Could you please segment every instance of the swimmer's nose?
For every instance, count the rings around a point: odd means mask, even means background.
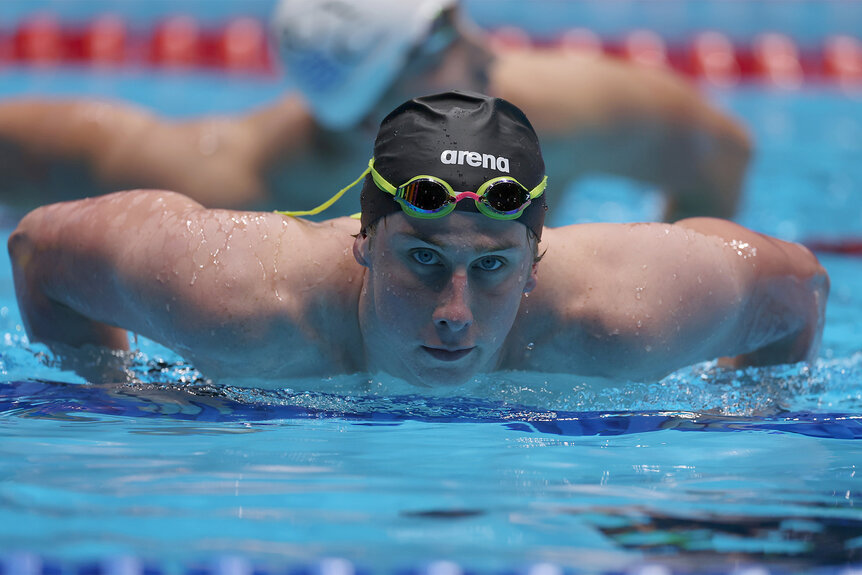
[[[458,333],[473,323],[473,317],[469,299],[469,289],[466,273],[456,272],[452,276],[445,289],[441,292],[437,307],[434,312],[433,320],[438,329]]]

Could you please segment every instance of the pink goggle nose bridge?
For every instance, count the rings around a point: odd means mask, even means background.
[[[455,195],[453,200],[456,204],[462,200],[466,198],[468,199],[472,199],[476,201],[480,201],[480,197],[475,192],[469,191],[465,191],[463,192],[459,192]]]

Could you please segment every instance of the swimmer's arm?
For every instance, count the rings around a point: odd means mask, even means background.
[[[86,100],[19,99],[0,101],[0,163],[4,176],[2,198],[5,203],[16,203],[24,207],[100,194],[121,189],[150,188],[177,190],[209,207],[247,207],[268,201],[272,192],[266,186],[262,170],[277,157],[282,160],[302,145],[304,135],[297,126],[308,118],[292,98],[286,98],[276,104],[244,116],[212,116],[183,121],[173,121],[128,103]]]
[[[548,230],[545,259],[540,263],[538,287],[528,300],[541,318],[543,300],[551,303],[551,323],[561,317],[560,336],[550,342],[567,342],[568,348],[558,346],[557,357],[570,353],[580,365],[565,366],[588,375],[633,379],[658,378],[687,365],[724,356],[734,366],[786,363],[814,359],[823,327],[824,308],[829,286],[828,276],[812,254],[802,246],[769,238],[727,221],[700,218],[684,220],[675,225],[655,224],[573,226]]]
[[[706,218],[694,218],[681,221],[679,225],[709,237],[719,238],[729,249],[732,262],[738,268],[746,290],[746,304],[739,318],[739,335],[743,349],[734,355],[718,352],[724,365],[736,367],[779,364],[814,360],[818,353],[825,321],[825,309],[830,287],[829,276],[815,256],[804,246],[770,237],[728,222]]]
[[[209,246],[203,239],[208,235],[214,243],[224,239],[224,226],[213,218],[209,235],[205,233],[207,211],[194,201],[175,193],[158,191],[136,191],[119,193],[41,207],[27,215],[11,235],[8,243],[19,306],[28,335],[35,341],[74,347],[93,345],[128,350],[127,329],[168,345],[196,339],[186,331],[197,329],[220,297],[216,287],[237,278],[227,278],[221,283],[214,282]],[[243,295],[254,299],[253,289]],[[245,242],[246,249],[251,249],[251,242]]]
[[[736,211],[751,153],[751,143],[746,130],[739,122],[713,105],[686,80],[669,70],[650,69],[613,58],[558,54],[551,56],[508,56],[495,67],[493,90],[522,107],[542,137],[549,173],[553,176],[555,167],[565,165],[573,178],[595,173],[605,173],[633,179],[661,189],[667,198],[666,222],[692,216],[731,217]]]
[[[9,238],[8,245],[17,300],[25,329],[31,341],[46,343],[60,353],[66,346],[77,348],[93,345],[122,350],[130,348],[126,330],[119,327],[123,314],[116,301],[115,288],[100,253],[105,246],[92,246],[94,237],[105,224],[94,217],[93,210],[73,208],[74,204],[64,203],[42,207],[24,217]]]
[[[337,325],[339,335],[355,316],[355,301],[362,273],[349,248],[359,223],[346,217],[316,224],[271,213],[204,209],[200,204],[173,192],[138,190],[42,207],[27,215],[10,237],[9,248],[19,306],[30,338],[47,344],[65,358],[68,347],[79,347],[89,344],[127,350],[127,330],[162,344],[180,353],[210,376],[241,373],[252,362],[260,373],[281,374],[305,360],[305,352],[321,341],[333,341],[332,325]]]

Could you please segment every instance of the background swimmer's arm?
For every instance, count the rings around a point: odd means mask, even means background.
[[[671,221],[690,216],[731,217],[735,212],[751,154],[751,144],[747,132],[740,123],[713,105],[682,77],[669,70],[653,69],[609,57],[572,54],[539,50],[508,53],[499,57],[493,70],[491,90],[496,94],[509,99],[524,110],[540,135],[552,186],[564,186],[557,173],[568,179],[595,173],[604,173],[631,178],[661,189],[667,196],[666,220]]]
[[[730,355],[732,365],[772,364],[812,359],[817,352],[829,283],[825,271],[804,247],[760,235],[728,221],[701,218],[685,220],[677,224],[598,224],[547,229],[546,255],[539,267],[538,286],[527,301],[532,319],[541,321],[536,328],[555,335],[546,344],[555,351],[549,359],[573,357],[574,364],[563,366],[587,375],[629,379],[658,378],[686,365]],[[536,340],[534,354],[543,347]]]
[[[267,187],[261,170],[276,157],[283,161],[303,144],[308,120],[303,108],[290,97],[275,104],[242,117],[204,117],[187,121],[172,121],[126,103],[91,100],[59,100],[21,99],[0,101],[0,169],[4,175],[2,199],[7,204],[17,204],[28,209],[42,204],[100,194],[121,189],[146,188],[169,189],[183,193],[209,207],[248,207],[266,202],[271,192]]]

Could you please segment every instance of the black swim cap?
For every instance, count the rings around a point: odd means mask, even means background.
[[[477,93],[453,91],[413,99],[399,106],[382,121],[374,146],[374,168],[391,184],[398,186],[418,175],[431,175],[445,180],[457,191],[475,191],[485,182],[495,177],[510,176],[530,190],[538,185],[545,177],[545,168],[537,135],[523,112],[509,102]],[[369,173],[365,180],[361,194],[362,231],[382,217],[402,210],[393,196],[379,189]],[[541,238],[546,207],[545,195],[542,194],[531,203],[517,220]],[[460,201],[456,209],[478,212],[473,201]]]

